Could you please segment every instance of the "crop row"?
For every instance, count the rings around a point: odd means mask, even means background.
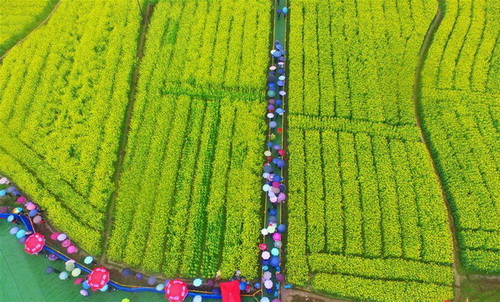
[[[22,187],[25,192],[29,192],[31,198],[43,206],[47,213],[50,213],[49,220],[66,233],[72,238],[78,238],[78,243],[79,247],[98,256],[101,250],[100,242],[101,232],[82,223],[81,216],[75,216],[68,210],[67,206],[60,201],[60,199],[55,197],[51,191],[47,189],[47,184],[38,179],[39,175],[32,175],[24,164],[20,164],[19,160],[9,155],[0,148],[0,160],[2,163],[2,173],[16,180],[16,185]]]
[[[289,209],[290,236],[288,241],[290,278],[297,283],[305,282],[308,273],[305,258],[307,254],[322,252],[373,258],[398,258],[447,265],[451,263],[451,242],[444,205],[441,201],[438,186],[423,145],[417,142],[413,143],[387,139],[379,136],[371,137],[362,132],[355,134],[326,130],[321,132],[309,130],[303,131],[291,128],[290,133],[290,183],[291,189]],[[306,247],[299,246],[307,241]]]
[[[432,18],[437,5],[434,1],[426,1],[415,3],[406,2],[397,4],[391,1],[380,1],[372,4],[368,2],[310,1],[295,1],[294,6],[295,13],[290,15],[292,28],[290,35],[290,98],[295,99],[290,104],[290,112],[296,114],[316,115],[382,122],[393,124],[414,124],[413,107],[411,101],[413,93],[413,77],[421,43]]]
[[[20,39],[24,36],[49,14],[51,10],[57,1],[55,0],[27,0],[23,1],[5,0],[0,3],[0,28],[2,29],[0,32],[0,56]]]
[[[498,205],[500,201],[500,194],[498,190],[500,186],[500,149],[497,124],[499,108],[497,103],[498,95],[498,68],[493,67],[498,61],[498,52],[493,51],[498,45],[498,34],[500,27],[494,20],[498,20],[498,1],[479,1],[447,2],[445,16],[436,34],[428,55],[423,72],[422,108],[423,124],[445,185],[445,189],[452,208],[460,248],[461,264],[469,270],[476,272],[498,273],[500,257],[496,251],[500,249],[500,242],[494,238],[500,230],[498,223],[500,216]]]
[[[254,249],[258,236],[260,204],[254,202],[260,197],[258,168],[261,156],[255,152],[261,148],[260,112],[254,104],[257,99],[238,100],[238,94],[258,95],[262,83],[260,74],[266,63],[266,53],[270,24],[266,14],[270,4],[253,1],[241,16],[237,8],[244,5],[242,1],[162,1],[157,3],[148,31],[148,38],[140,68],[140,75],[117,199],[113,228],[107,253],[110,259],[170,276],[194,277],[201,275],[211,278],[219,268],[227,278],[238,268],[247,276],[255,276],[257,272],[256,254],[249,252]]]
[[[116,6],[117,1],[73,1],[62,3],[47,25],[34,32],[23,44],[15,48],[4,60],[0,70],[0,109],[3,113],[1,119],[8,127],[8,131],[36,151],[46,163],[58,171],[63,179],[67,181],[94,206],[104,211],[113,188],[112,177],[125,109],[128,99],[130,73],[135,61],[136,42],[139,25],[139,9],[136,3]],[[69,205],[73,201],[64,199]]]
[[[324,273],[337,274],[341,273],[351,275],[361,276],[369,278],[373,278],[397,280],[420,281],[428,283],[432,283],[449,286],[450,282],[453,278],[453,271],[451,265],[446,266],[442,265],[422,263],[417,261],[406,260],[393,258],[385,259],[372,259],[360,257],[326,254],[313,254],[308,257],[308,262],[312,273]]]
[[[438,246],[450,246],[450,238],[448,231],[444,205],[439,203],[440,196],[437,184],[423,146],[419,143],[406,143],[396,140],[388,140],[379,136],[371,137],[364,133],[352,134],[343,132],[323,131],[309,131],[297,132],[294,137],[290,136],[295,154],[297,148],[304,148],[306,166],[289,177],[291,181],[296,178],[305,180],[296,190],[301,189],[305,191],[308,251],[312,253],[326,251],[374,257],[397,257],[441,263],[450,263],[450,251],[443,253],[438,251]],[[344,246],[340,248],[338,240],[332,240],[331,245],[324,242],[330,235],[337,239],[342,233],[344,238]],[[343,231],[339,233],[338,225],[344,225]],[[443,237],[436,242],[435,235]],[[424,167],[418,169],[416,163]],[[296,142],[300,136],[302,141]]]
[[[446,286],[429,283],[425,283],[412,281],[401,281],[381,280],[335,274],[325,274],[321,273],[314,276],[312,280],[312,285],[314,290],[327,293],[336,296],[346,297],[360,301],[405,301],[409,300],[414,301],[444,301],[453,298],[453,288],[450,286]]]
[[[199,86],[200,91],[217,91],[223,89],[228,89],[240,91],[254,92],[262,87],[262,73],[267,62],[267,49],[270,30],[271,26],[269,17],[270,3],[263,1],[226,0],[222,1],[201,1],[187,0],[185,1],[160,1],[155,7],[155,12],[151,22],[146,48],[146,52],[157,52],[161,46],[160,56],[166,56],[166,64],[158,67],[162,69],[161,76],[168,85],[168,91],[173,92]]]
[[[164,96],[161,102],[148,100],[144,113],[147,118],[143,119],[129,151],[131,155],[126,158],[118,194],[114,224],[107,253],[110,259],[155,272],[161,272],[168,276],[194,277],[200,274],[207,277],[213,276],[220,267],[225,276],[229,276],[237,267],[248,276],[256,275],[256,255],[247,251],[255,247],[258,237],[259,216],[260,205],[255,202],[260,194],[260,182],[255,170],[260,159],[259,148],[262,141],[258,107],[234,100],[208,101],[193,99],[187,96]]]
[[[499,25],[491,20],[497,20],[500,15],[498,11],[498,3],[494,1],[478,0],[480,1],[464,1],[447,3],[444,20],[439,28],[436,43],[432,44],[435,49],[439,48],[440,53],[435,59],[431,60],[431,64],[438,64],[437,69],[431,68],[432,72],[436,72],[434,80],[435,87],[451,89],[485,91],[490,90],[498,90],[498,72],[489,67],[499,58],[494,50],[498,40]]]
[[[81,221],[81,223],[96,230],[102,230],[102,224],[104,216],[102,212],[90,205],[82,196],[75,192],[71,186],[61,179],[57,171],[49,167],[27,147],[20,143],[15,144],[11,142],[15,139],[3,134],[0,136],[3,138],[0,143],[0,148],[1,152],[9,155],[14,158],[29,171],[34,171],[36,178],[45,183],[45,189],[50,192],[55,196],[64,201],[64,204],[76,212]],[[41,206],[46,206],[44,202],[40,202]]]

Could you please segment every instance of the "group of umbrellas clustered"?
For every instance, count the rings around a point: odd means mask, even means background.
[[[273,246],[269,246],[265,243],[261,243],[258,248],[261,250],[262,276],[263,290],[274,297],[273,302],[279,302],[280,284],[286,280],[281,272],[281,264],[280,253],[282,245],[282,235],[286,230],[286,225],[282,224],[278,224],[278,217],[277,204],[286,202],[286,188],[283,183],[283,178],[274,171],[281,171],[286,165],[284,158],[286,154],[284,147],[280,145],[277,135],[281,135],[283,130],[278,124],[277,119],[285,113],[283,99],[286,94],[285,88],[285,51],[278,39],[274,44],[274,49],[270,51],[273,58],[273,64],[269,67],[269,71],[267,77],[267,92],[268,102],[266,116],[268,118],[269,134],[269,139],[267,143],[267,148],[264,152],[266,162],[263,167],[263,177],[266,181],[262,189],[267,194],[270,204],[267,204],[268,211],[267,226],[260,231],[264,237],[268,236],[272,238]],[[263,296],[260,302],[271,302],[268,297]],[[273,275],[271,268],[276,271]]]
[[[6,221],[17,224],[9,230],[9,233],[16,236],[20,244],[24,244],[24,250],[29,254],[35,255],[41,253],[45,246],[46,237],[32,229],[27,231],[21,227],[17,217],[24,215],[29,217],[31,222],[35,224],[40,224],[44,222],[41,216],[41,210],[38,205],[30,201],[14,186],[10,182],[5,176],[0,179],[0,184],[9,187],[0,190],[0,197],[6,197],[14,199],[19,206],[14,208],[9,213],[9,208],[5,206],[0,207],[0,213],[5,214],[9,214]],[[65,264],[65,270],[62,271],[50,266],[46,268],[45,273],[48,274],[57,273],[60,280],[67,280],[72,277],[76,278],[74,284],[82,284],[83,288],[79,293],[84,296],[89,296],[89,289],[94,290],[107,291],[110,274],[104,267],[98,267],[91,271],[85,279],[80,277],[84,272],[81,268],[77,266],[75,260],[69,259]],[[50,239],[62,246],[68,254],[75,254],[79,251],[73,244],[66,234],[54,232],[50,235]],[[49,252],[46,256],[51,261],[55,261],[60,258],[57,254]],[[94,263],[93,257],[87,256],[84,260],[85,264],[90,265]]]
[[[106,268],[102,267],[97,267],[92,270],[85,278],[81,277],[82,273],[85,273],[81,268],[77,267],[74,259],[70,259],[65,262],[65,270],[61,271],[57,269],[52,266],[47,267],[45,271],[47,275],[54,273],[58,274],[60,280],[67,280],[72,277],[77,278],[74,280],[74,284],[81,285],[82,288],[79,293],[83,296],[87,296],[90,294],[89,290],[96,291],[106,292],[110,289],[108,283],[110,280],[110,272]],[[84,264],[90,265],[95,262],[91,256],[87,256],[84,260]],[[50,253],[49,258],[50,260],[50,255],[56,255]]]
[[[0,198],[7,197],[14,198],[19,205],[24,205],[25,209],[19,207],[14,208],[12,212],[14,214],[19,214],[26,210],[33,223],[40,224],[44,222],[42,217],[40,208],[35,204],[28,201],[26,197],[22,196],[20,192],[15,186],[11,185],[10,181],[5,177],[0,177],[0,184],[7,187],[4,189],[0,189]],[[10,208],[3,206],[0,209],[0,213],[8,213]],[[9,222],[13,222],[14,216],[8,218]],[[25,236],[20,236],[19,239],[23,238]]]

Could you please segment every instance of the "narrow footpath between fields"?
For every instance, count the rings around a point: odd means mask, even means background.
[[[109,242],[109,238],[113,222],[113,216],[120,178],[128,140],[128,134],[130,130],[130,123],[136,98],[136,93],[139,76],[139,67],[144,54],[144,49],[147,31],[154,8],[155,4],[151,3],[147,5],[144,13],[140,28],[140,35],[138,40],[137,53],[137,61],[135,65],[129,91],[129,100],[127,106],[125,119],[123,123],[122,133],[118,150],[118,159],[113,179],[115,188],[108,205],[108,208],[106,213],[105,232],[103,239],[103,250],[99,262],[104,263],[106,260],[106,252]]]
[[[433,41],[434,36],[440,25],[444,16],[443,8],[445,4],[445,0],[439,0],[438,9],[436,14],[430,25],[421,47],[419,58],[415,74],[413,99],[414,105],[416,123],[420,133],[421,139],[425,146],[432,163],[434,172],[438,180],[442,198],[446,206],[450,231],[452,236],[453,246],[453,268],[455,285],[454,283],[454,300],[459,302],[461,296],[460,289],[461,285],[461,276],[458,271],[459,263],[458,242],[456,229],[450,204],[445,191],[442,177],[438,169],[436,160],[432,152],[425,132],[422,126],[422,109],[421,98],[422,72],[428,53]]]
[[[286,198],[286,181],[285,177],[287,152],[286,147],[285,119],[286,113],[286,80],[287,74],[286,57],[286,34],[288,9],[286,0],[274,0],[274,5],[271,16],[273,31],[271,38],[271,50],[269,67],[267,75],[267,86],[266,121],[268,125],[267,138],[264,155],[267,160],[263,167],[265,182],[263,187],[264,195],[264,213],[263,229],[261,230],[263,243],[259,245],[261,252],[262,296],[261,301],[273,301],[281,298],[281,289],[286,275],[282,274],[283,262],[283,239],[287,228],[283,218],[284,203]]]

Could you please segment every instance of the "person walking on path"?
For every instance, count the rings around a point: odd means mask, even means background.
[[[285,5],[281,10],[284,16],[285,18],[288,12],[288,9]]]
[[[281,15],[283,12],[283,10],[282,9],[278,9],[277,11],[278,19],[280,19]]]

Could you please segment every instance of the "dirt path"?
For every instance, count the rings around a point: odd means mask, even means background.
[[[25,40],[26,40],[29,35],[36,30],[45,25],[56,11],[59,6],[61,2],[61,0],[59,0],[54,6],[53,8],[44,20],[41,21],[37,26],[32,29],[21,39],[3,53],[0,57],[0,64],[1,64],[5,56],[16,46],[20,44]]]
[[[138,40],[137,55],[137,62],[134,67],[133,77],[130,85],[129,100],[126,111],[126,115],[122,131],[118,153],[118,159],[114,175],[114,183],[115,189],[111,197],[106,214],[105,233],[103,237],[104,240],[102,253],[98,261],[102,263],[106,261],[106,252],[109,242],[109,238],[113,222],[113,216],[121,172],[126,152],[126,148],[128,140],[128,134],[130,130],[130,123],[136,98],[136,93],[139,76],[139,69],[141,60],[144,54],[144,47],[146,39],[146,35],[150,20],[154,10],[154,4],[149,4],[147,7],[140,26],[140,35]]]
[[[451,207],[444,188],[443,180],[438,169],[436,160],[433,155],[425,132],[422,126],[422,111],[421,98],[422,72],[428,52],[433,40],[434,35],[439,27],[444,16],[441,8],[445,1],[446,0],[441,0],[438,6],[438,10],[428,30],[420,50],[419,59],[415,74],[414,89],[413,98],[415,110],[415,117],[417,126],[419,130],[422,141],[425,145],[433,166],[434,172],[437,177],[441,191],[442,198],[446,206],[450,231],[452,235],[453,247],[453,269],[455,282],[454,285],[454,301],[460,301],[461,295],[460,290],[462,277],[458,270],[460,258],[459,259],[457,234]]]

